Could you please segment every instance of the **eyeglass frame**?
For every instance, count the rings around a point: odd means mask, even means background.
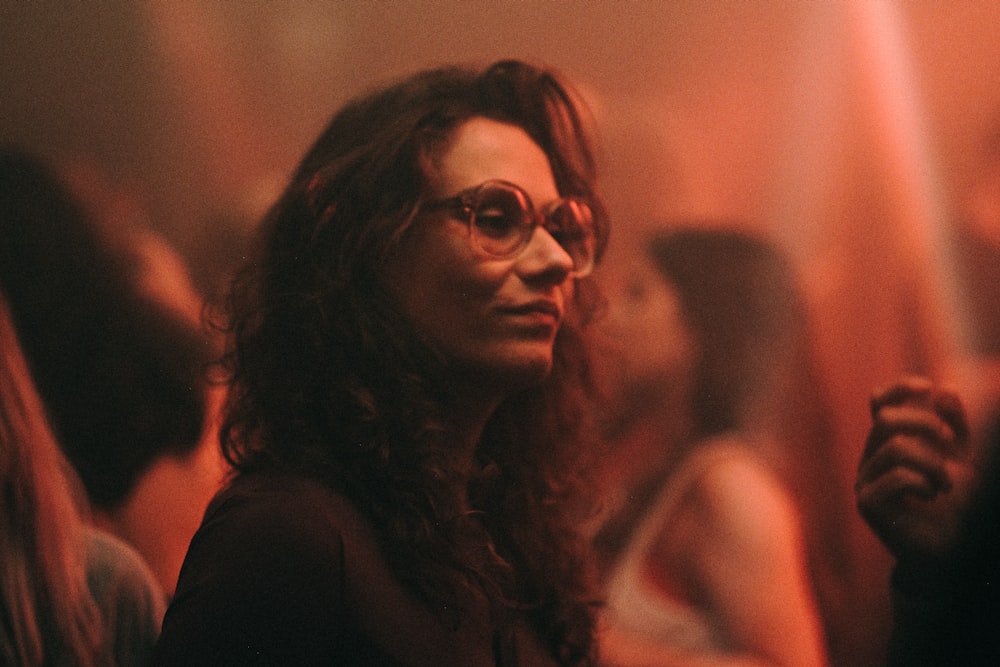
[[[596,263],[597,230],[593,209],[584,198],[575,196],[558,197],[545,205],[540,209],[536,208],[529,194],[517,184],[501,179],[490,179],[475,186],[466,189],[450,197],[424,202],[420,207],[420,212],[431,212],[448,208],[461,209],[465,212],[464,221],[468,231],[470,241],[476,249],[488,256],[500,259],[513,257],[520,253],[530,242],[536,229],[540,226],[552,233],[547,224],[550,220],[550,213],[568,202],[576,205],[586,212],[590,223],[589,227],[583,227],[589,234],[590,254],[586,266],[582,269],[577,268],[574,254],[555,239],[560,246],[573,260],[574,266],[570,273],[575,278],[584,278],[592,272]],[[526,205],[526,212],[530,214],[531,226],[521,225],[530,231],[523,233],[523,238],[517,246],[508,252],[494,253],[476,243],[477,234],[473,231],[475,219],[475,196],[490,186],[499,186],[512,189],[520,193]]]

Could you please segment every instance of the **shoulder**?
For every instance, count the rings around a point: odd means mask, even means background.
[[[700,446],[692,456],[694,463],[687,464],[692,470],[691,487],[702,501],[723,506],[736,505],[743,506],[765,504],[769,506],[775,503],[785,504],[790,498],[785,486],[775,471],[747,445],[733,439],[711,440]]]
[[[776,473],[746,446],[731,440],[707,442],[702,452],[693,455],[700,460],[689,480],[689,485],[680,506],[694,517],[696,525],[701,525],[705,530],[735,539],[769,543],[777,536],[794,536],[798,531],[798,509],[789,491]]]
[[[366,542],[372,539],[367,523],[346,498],[318,481],[303,476],[276,472],[236,476],[209,504],[201,526],[192,540],[188,555],[190,560],[203,553],[211,555],[211,561],[229,569],[232,564],[241,564],[262,574],[271,569],[288,571],[298,566],[323,566],[325,570],[337,563],[342,564],[345,542]]]
[[[105,602],[126,603],[148,608],[162,608],[164,604],[164,597],[150,569],[138,552],[124,542],[109,534],[96,529],[88,529],[86,538],[87,546],[87,575],[92,594],[99,603]]]
[[[803,563],[803,537],[797,506],[778,476],[750,450],[726,446],[712,452],[690,474],[673,513],[659,526],[648,554],[656,568],[668,566],[701,595],[733,596],[741,588],[751,590],[766,583],[770,587],[799,576]]]
[[[220,519],[239,521],[253,520],[260,522],[259,528],[277,529],[284,525],[289,531],[303,525],[308,525],[332,520],[346,530],[360,521],[360,515],[345,497],[320,481],[302,475],[280,472],[262,472],[238,475],[216,494],[207,507],[203,524],[209,524]]]
[[[332,656],[349,613],[345,597],[346,563],[345,549],[354,549],[353,544],[372,542],[365,523],[345,498],[320,483],[302,476],[277,473],[239,475],[211,501],[202,524],[191,541],[179,578],[176,592],[166,615],[158,651],[159,664],[239,664],[243,659],[282,656],[291,663],[317,664],[316,656]]]
[[[148,661],[159,631],[166,600],[152,572],[138,553],[127,544],[107,533],[90,528],[87,532],[87,569],[88,583],[105,625],[108,649],[115,657],[116,664],[144,664]]]

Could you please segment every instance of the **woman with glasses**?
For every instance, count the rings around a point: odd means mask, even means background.
[[[229,352],[224,360],[231,391],[222,428],[223,450],[237,472],[228,487],[215,498],[191,544],[157,650],[159,665],[574,665],[591,663],[594,608],[583,543],[574,530],[577,511],[586,510],[579,473],[589,382],[585,326],[597,300],[588,275],[604,247],[609,226],[593,185],[594,164],[574,96],[552,73],[508,60],[479,71],[450,67],[424,72],[347,104],[335,117],[303,160],[286,191],[264,220],[259,253],[234,284],[228,307]]]

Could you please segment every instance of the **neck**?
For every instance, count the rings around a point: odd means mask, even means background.
[[[482,397],[477,397],[471,392],[456,394],[446,406],[446,416],[445,431],[442,435],[444,450],[451,455],[453,467],[466,481],[475,470],[476,453],[486,424],[500,403],[499,399],[488,400]]]

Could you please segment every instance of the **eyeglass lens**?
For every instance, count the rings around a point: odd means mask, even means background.
[[[526,194],[518,188],[503,184],[489,184],[476,191],[470,204],[472,211],[471,230],[474,242],[486,253],[496,256],[505,256],[518,251],[530,238],[535,226],[533,207]],[[589,272],[593,261],[593,234],[591,213],[586,204],[574,199],[559,199],[543,210],[545,228],[573,259],[575,273],[581,275]]]

